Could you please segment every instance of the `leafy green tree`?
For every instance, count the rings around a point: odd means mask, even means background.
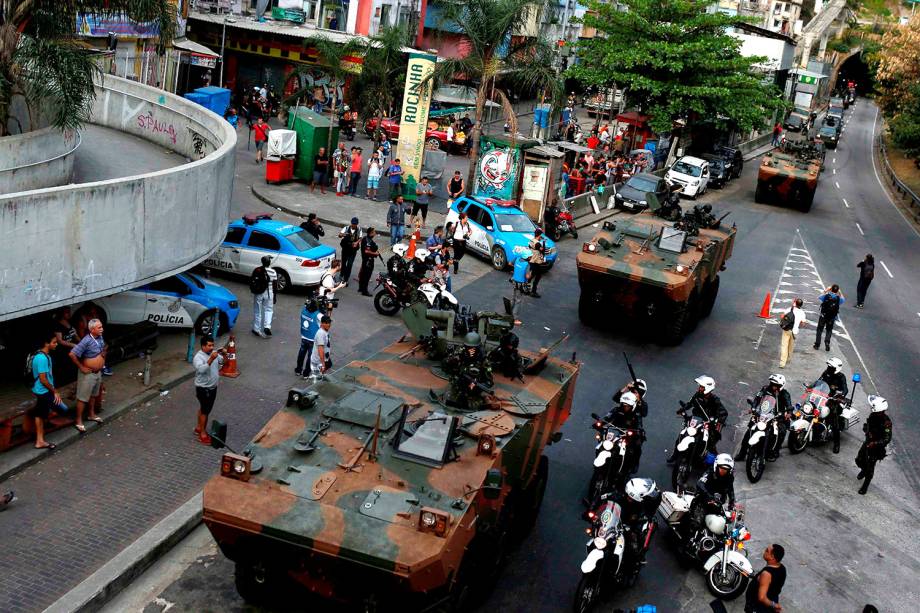
[[[103,16],[124,15],[134,23],[155,21],[159,25],[161,47],[171,42],[175,29],[175,7],[167,0],[0,0],[0,136],[9,134],[11,108],[15,97],[22,97],[31,113],[45,113],[50,123],[60,129],[76,129],[88,119],[95,94],[93,78],[99,70],[90,51],[79,45],[76,33],[77,16],[81,13]]]
[[[329,113],[330,121],[335,124],[338,104],[337,95],[338,88],[344,83],[349,75],[358,71],[352,65],[348,58],[362,55],[365,49],[365,43],[359,39],[353,38],[344,43],[337,43],[327,37],[322,36],[314,38],[306,39],[305,43],[315,48],[324,63],[320,68],[330,77],[331,101]],[[296,104],[308,94],[312,97],[313,85],[307,85],[289,96],[281,102],[285,105]],[[297,77],[310,75],[315,67],[301,67],[295,73]],[[327,152],[332,152],[332,129],[328,133]],[[301,82],[313,82],[305,78]]]
[[[443,20],[453,31],[463,33],[465,40],[459,47],[467,53],[464,57],[446,58],[438,62],[429,84],[449,82],[459,77],[476,83],[475,125],[468,136],[472,143],[472,160],[478,159],[483,112],[488,101],[500,101],[513,133],[517,131],[516,117],[505,89],[509,86],[525,91],[544,90],[550,99],[558,99],[561,95],[562,82],[554,68],[555,53],[548,42],[537,37],[519,37],[534,17],[539,22],[541,13],[547,8],[532,0],[468,0],[464,2],[441,2]],[[475,164],[471,164],[466,185],[467,193],[471,193],[475,177]]]
[[[715,0],[619,0],[628,10],[618,10],[617,5],[587,0],[590,12],[585,15],[584,24],[597,29],[598,36],[578,42],[578,62],[568,73],[585,84],[601,87],[615,86],[626,90],[628,102],[650,116],[651,127],[660,132],[671,129],[673,120],[703,118],[746,131],[764,125],[776,109],[786,106],[777,87],[764,81],[765,76],[755,67],[767,61],[762,57],[745,57],[740,54],[741,42],[726,31],[743,19],[707,10]]]
[[[354,80],[351,90],[354,94],[352,98],[363,118],[372,116],[377,113],[386,116],[394,112],[396,107],[402,100],[408,57],[405,51],[407,40],[407,29],[402,26],[385,28],[369,39],[363,54],[363,62],[360,74]]]

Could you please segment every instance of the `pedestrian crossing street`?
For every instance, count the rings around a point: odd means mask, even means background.
[[[820,303],[817,298],[828,286],[822,280],[800,235],[797,231],[783,266],[781,277],[772,300],[770,311],[776,318],[769,321],[778,324],[778,318],[790,308],[795,297],[802,297],[804,302],[803,310],[812,329],[818,320]],[[851,340],[841,317],[839,315],[833,331],[834,336],[840,339]]]

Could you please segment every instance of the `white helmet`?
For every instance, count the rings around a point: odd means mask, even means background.
[[[836,357],[831,357],[826,361],[827,366],[833,369],[835,373],[840,373],[843,366],[842,360]]]
[[[642,379],[635,379],[635,386],[643,395],[647,392],[648,388],[646,381]]]
[[[625,487],[625,492],[627,496],[637,502],[640,502],[647,497],[655,495],[658,488],[654,480],[645,478],[633,478],[628,481]]]
[[[347,112],[351,109],[350,108],[347,104],[345,105],[343,105],[343,111]]]
[[[880,396],[874,395],[868,395],[868,403],[871,408],[871,412],[873,413],[886,411],[888,408],[888,403],[886,399]]]
[[[707,394],[713,391],[715,387],[715,383],[714,379],[706,375],[702,375],[694,379],[696,383],[703,388],[704,393]]]
[[[718,469],[718,468],[723,466],[728,468],[729,472],[733,472],[734,466],[734,460],[730,454],[726,453],[718,454],[714,463],[714,469]]]
[[[405,256],[408,250],[408,245],[403,244],[399,243],[392,247],[392,251],[397,255],[401,257]]]
[[[635,393],[629,392],[624,392],[620,397],[620,403],[635,408],[637,404],[638,399]]]
[[[419,261],[423,261],[429,256],[429,251],[425,248],[417,248],[416,251],[415,256]]]
[[[769,379],[770,383],[772,383],[780,386],[780,388],[783,388],[786,382],[786,377],[782,374],[777,373],[771,375]]]

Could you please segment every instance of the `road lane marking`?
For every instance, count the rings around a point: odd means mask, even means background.
[[[839,183],[835,181],[835,185],[838,189],[840,188]]]
[[[893,279],[893,275],[884,262],[884,261],[879,260],[882,266],[888,275],[889,277]]]
[[[833,168],[832,171],[833,174],[836,174],[836,168]]]
[[[865,235],[859,223],[856,223],[857,228],[859,231],[861,235],[865,236]]]
[[[877,181],[891,206],[896,210],[906,225],[920,238],[920,232],[905,215],[892,199],[886,186],[882,181],[876,166],[876,156],[874,142],[874,138],[879,115],[879,110],[877,106],[875,108],[875,116],[871,133],[869,135],[869,145],[871,153],[872,168],[876,177]]]
[[[850,207],[846,199],[843,199],[843,202],[846,208],[850,208]]]
[[[832,158],[832,163],[836,164],[834,163],[836,163],[836,158]]]

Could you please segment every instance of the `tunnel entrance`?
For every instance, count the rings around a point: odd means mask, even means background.
[[[856,94],[863,96],[872,91],[874,87],[874,75],[864,60],[862,50],[847,58],[841,65],[837,74],[837,79],[832,91],[838,93],[842,93],[848,88],[850,83],[854,84],[856,89]]]

